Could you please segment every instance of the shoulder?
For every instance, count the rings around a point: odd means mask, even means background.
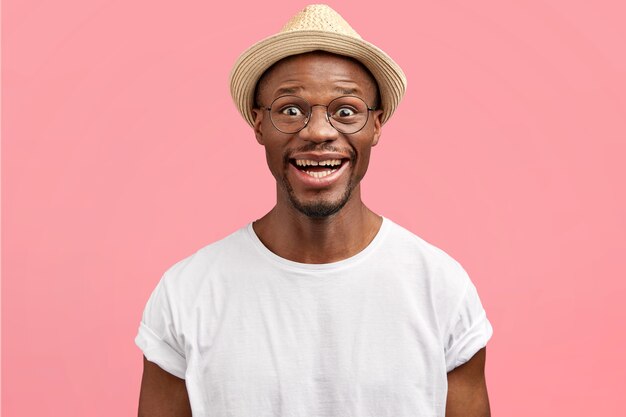
[[[475,286],[465,269],[459,262],[445,251],[404,228],[394,224],[392,229],[390,244],[394,252],[400,252],[402,257],[412,259],[413,265],[412,271],[416,271],[420,285],[420,293],[425,294],[426,298],[422,300],[430,307],[435,316],[440,337],[450,353],[447,357],[448,370],[468,359],[474,353],[477,347],[482,347],[491,334],[491,328],[488,322]],[[477,335],[474,340],[468,341],[462,338],[471,338],[472,335]],[[468,333],[468,328],[472,328],[476,322],[473,333]],[[404,262],[396,258],[395,263]],[[462,348],[463,352],[456,352]]]
[[[389,220],[388,240],[386,247],[387,255],[393,258],[397,264],[412,263],[426,277],[432,286],[440,291],[455,293],[464,292],[470,281],[468,274],[461,264],[447,252],[414,233]]]
[[[185,295],[191,295],[198,290],[201,286],[206,285],[211,278],[223,263],[231,263],[239,256],[238,251],[240,251],[246,246],[247,238],[247,226],[241,228],[227,236],[219,240],[202,247],[192,254],[178,261],[169,267],[164,273],[159,284],[165,291],[185,298]]]

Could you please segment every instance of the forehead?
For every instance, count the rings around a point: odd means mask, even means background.
[[[333,89],[348,95],[356,95],[374,98],[377,93],[377,85],[375,79],[363,64],[352,58],[320,51],[291,56],[278,61],[263,74],[257,85],[257,95],[264,95],[269,94],[273,97],[282,93],[297,94],[299,90],[315,90],[321,92],[328,89]]]

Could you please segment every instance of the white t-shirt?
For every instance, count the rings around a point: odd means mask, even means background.
[[[286,260],[269,251],[256,236],[252,224],[178,262],[166,271],[147,302],[135,342],[147,358],[168,372],[185,380],[194,416],[227,417],[389,417],[444,416],[447,391],[447,372],[469,360],[491,338],[492,330],[475,288],[462,266],[444,252],[384,217],[379,233],[365,249],[351,258],[328,264],[304,264]]]

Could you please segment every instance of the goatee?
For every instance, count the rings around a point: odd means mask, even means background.
[[[342,196],[336,201],[327,201],[321,200],[306,204],[298,200],[291,185],[285,177],[283,177],[283,184],[287,192],[291,205],[300,212],[310,218],[319,219],[328,217],[340,211],[350,199],[354,187],[351,180],[348,184]]]
[[[306,204],[298,200],[291,185],[284,175],[282,181],[283,187],[287,192],[291,205],[303,214],[311,218],[319,219],[328,217],[340,211],[350,199],[354,186],[352,179],[350,179],[342,196],[337,201],[327,201],[321,200]],[[340,153],[349,154],[349,163],[354,166],[356,158],[356,154],[352,149],[342,150],[326,143],[321,145],[313,143],[302,147],[296,151],[286,152],[283,156],[285,167],[290,163],[291,155],[297,152],[304,152],[320,150]]]

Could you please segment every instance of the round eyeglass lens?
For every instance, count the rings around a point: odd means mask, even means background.
[[[344,96],[335,99],[329,103],[327,111],[330,118],[330,122],[334,128],[343,133],[354,133],[362,129],[367,122],[369,113],[367,104],[361,98],[350,96]]]
[[[310,112],[310,106],[308,102],[302,98],[295,96],[280,96],[271,104],[270,111],[270,117],[273,124],[278,130],[284,133],[295,133],[304,128],[307,124]]]

